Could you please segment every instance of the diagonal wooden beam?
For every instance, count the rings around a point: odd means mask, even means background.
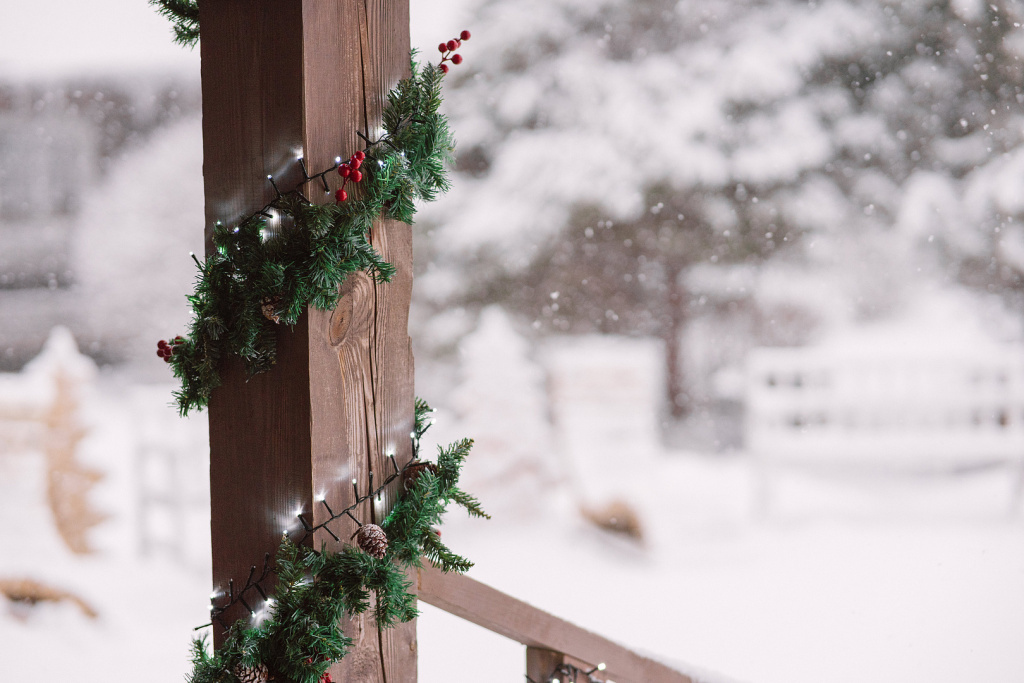
[[[447,574],[433,567],[418,570],[419,599],[454,615],[532,648],[562,653],[590,665],[605,664],[604,676],[620,683],[697,683],[693,678],[666,665],[638,654],[615,642],[586,630],[468,577],[452,573]]]

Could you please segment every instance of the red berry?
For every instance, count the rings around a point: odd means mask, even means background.
[[[342,202],[346,201],[348,196],[346,191],[343,189],[338,189],[335,194],[336,202]]]
[[[362,174],[359,170],[355,170],[351,172],[350,179],[354,182],[359,183],[362,179]]]
[[[452,51],[456,49],[457,47],[455,40],[449,40],[446,46],[447,46],[448,51]]]
[[[161,348],[157,350],[157,353],[158,357],[163,358],[165,357],[164,349]]]
[[[456,54],[451,57],[451,61],[455,64],[457,65],[461,63],[462,62],[462,58],[460,54]]]
[[[173,343],[176,344],[181,344],[185,341],[183,337],[179,335],[174,338]]]
[[[442,72],[446,74],[448,73],[449,69],[448,65],[442,63],[439,67]]]
[[[351,161],[349,163],[351,168],[354,170],[359,168],[362,162],[357,158],[353,157]]]
[[[360,162],[364,160],[365,160],[366,156],[364,152],[362,151],[357,151],[354,155]]]
[[[470,31],[466,30],[462,30],[464,31],[461,31],[460,36],[461,40],[465,41],[470,39],[471,35]]]
[[[168,344],[166,340],[162,339],[158,341],[157,345],[159,349],[162,349],[168,346]]]
[[[444,43],[440,43],[438,47],[439,51],[443,53],[444,52],[448,49],[446,44]]]
[[[339,165],[338,170],[339,175],[343,177],[348,177],[350,173],[351,169],[347,163],[342,163],[344,164]]]

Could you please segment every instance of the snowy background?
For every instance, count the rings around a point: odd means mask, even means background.
[[[470,575],[571,621],[710,679],[757,683],[1023,681],[1024,611],[1024,108],[1024,8],[1015,2],[715,0],[412,0],[414,45],[430,56],[439,40],[466,27],[474,32],[449,80],[446,103],[459,143],[454,190],[419,215],[412,327],[419,393],[439,409],[433,439],[477,438],[465,483],[496,517],[488,524],[451,516],[445,539],[477,562]],[[153,343],[182,330],[203,217],[198,54],[171,45],[169,26],[143,2],[0,2],[0,523],[0,594],[28,578],[64,600],[0,600],[0,681],[43,681],[75,670],[77,681],[183,680],[192,628],[205,621],[209,583],[206,417],[180,420],[168,405],[172,385]],[[419,625],[421,681],[523,680],[523,647],[424,605]]]

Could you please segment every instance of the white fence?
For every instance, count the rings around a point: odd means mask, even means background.
[[[176,410],[169,406],[174,384],[138,385],[131,389],[133,429],[135,451],[133,488],[136,498],[136,528],[140,552],[143,556],[159,555],[196,570],[207,571],[209,564],[210,533],[209,452],[206,414],[196,415],[186,420],[179,417]]]
[[[1024,346],[992,345],[967,350],[911,349],[859,351],[818,348],[762,348],[753,350],[748,358],[746,396],[746,433],[748,449],[759,459],[764,483],[778,464],[839,471],[862,470],[902,472],[953,472],[1009,464],[1019,477],[1024,463]]]

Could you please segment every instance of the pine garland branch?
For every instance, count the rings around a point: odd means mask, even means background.
[[[458,488],[453,486],[449,490],[449,495],[454,502],[465,508],[470,516],[486,519],[491,519],[490,515],[485,512],[478,500],[474,497]]]
[[[199,27],[199,12],[197,0],[150,0],[149,4],[157,8],[158,13],[171,21],[175,35],[174,42],[192,49],[198,42],[200,36]]]
[[[454,553],[442,543],[438,534],[431,534],[424,538],[423,554],[429,559],[434,566],[445,572],[451,572],[462,573],[469,570],[473,565],[471,561]]]
[[[416,397],[414,403],[414,428],[412,434],[413,457],[414,461],[419,459],[420,446],[421,438],[433,422],[430,418],[434,411],[423,399]]]
[[[384,629],[417,617],[416,600],[407,572],[410,568],[422,566],[422,557],[446,572],[466,572],[473,563],[448,549],[436,528],[451,501],[487,517],[476,501],[456,487],[459,475],[473,441],[465,439],[440,450],[447,462],[434,473],[428,468],[421,469],[381,525],[388,540],[386,552],[380,558],[349,544],[334,552],[324,545],[318,550],[283,537],[275,561],[276,585],[253,626],[240,619],[231,625],[221,647],[210,653],[203,637],[195,640],[192,647],[193,669],[188,683],[235,683],[238,668],[264,666],[280,680],[308,683],[320,683],[330,665],[344,657],[353,642],[337,626],[343,616],[366,613],[373,604],[375,621]],[[413,437],[420,436],[430,427],[430,406],[416,398]],[[358,498],[373,498],[394,479],[389,477],[380,487]],[[407,467],[396,471],[396,479],[406,472]]]
[[[440,490],[443,496],[448,496],[457,483],[461,469],[474,443],[472,439],[463,439],[446,447],[438,446],[438,478]]]

